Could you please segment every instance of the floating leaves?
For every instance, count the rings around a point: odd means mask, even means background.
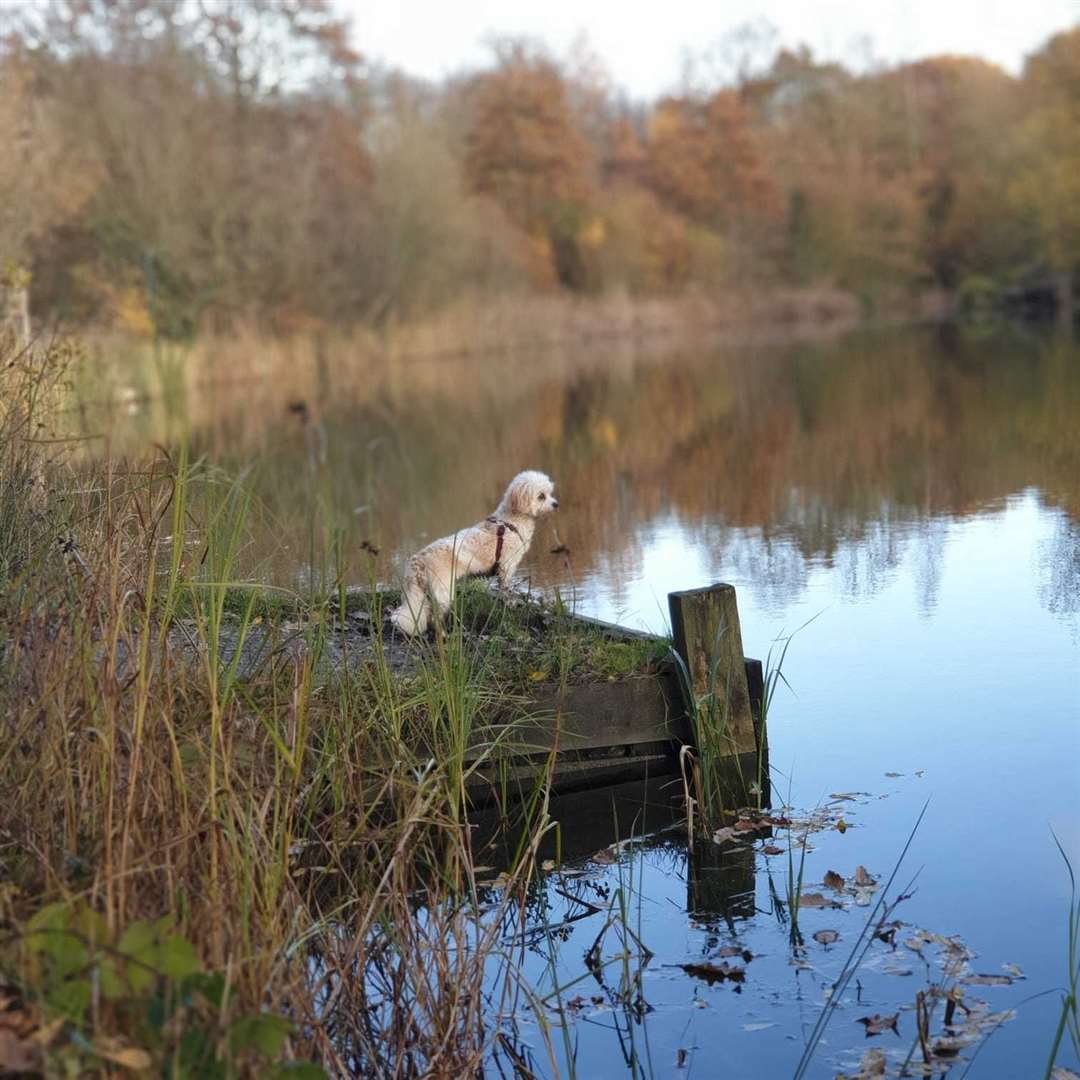
[[[683,971],[695,978],[701,979],[710,985],[724,981],[743,982],[745,978],[745,968],[737,965],[731,965],[726,962],[716,963],[706,961],[698,963],[684,964],[680,965]]]
[[[855,885],[860,888],[876,888],[877,882],[862,865],[858,865],[855,870],[854,879]]]
[[[872,895],[879,887],[877,882],[862,865],[856,867],[853,877],[850,882],[834,870],[827,870],[823,882],[824,886],[837,893],[852,897],[857,906],[869,906]]]
[[[606,999],[601,995],[593,995],[588,998],[581,995],[577,995],[565,1002],[564,1007],[574,1013],[579,1012],[590,1005],[596,1007],[602,1006]]]
[[[883,1052],[877,1049],[871,1049],[866,1052],[860,1062],[859,1072],[845,1077],[838,1077],[838,1080],[873,1080],[878,1077],[884,1077],[886,1073],[886,1058]]]
[[[856,1022],[864,1024],[866,1037],[877,1036],[885,1031],[891,1030],[899,1036],[898,1025],[899,1013],[889,1015],[877,1014],[858,1018]]]
[[[1012,977],[1008,975],[990,974],[973,974],[961,978],[959,982],[966,985],[993,986],[1011,985],[1013,981]]]
[[[798,903],[799,910],[805,909],[824,908],[839,908],[843,906],[836,901],[825,897],[822,893],[803,893],[799,896]]]
[[[735,957],[740,957],[746,963],[753,961],[754,955],[750,950],[740,946],[734,945],[721,947],[717,952],[716,957],[723,959],[727,959]]]
[[[832,944],[838,940],[840,936],[838,931],[827,929],[817,931],[813,935],[813,939],[819,943],[826,946]]]
[[[898,920],[895,920],[881,925],[873,932],[874,939],[879,940],[895,948],[895,940],[897,932],[904,925]]]

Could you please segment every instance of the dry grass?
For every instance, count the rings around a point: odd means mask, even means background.
[[[506,1003],[522,989],[504,943],[532,871],[530,848],[545,826],[543,789],[522,858],[495,893],[485,894],[475,875],[464,788],[474,761],[463,753],[493,694],[483,661],[462,635],[448,634],[412,683],[396,681],[378,660],[332,682],[317,679],[320,620],[312,620],[306,649],[283,657],[257,678],[242,680],[220,646],[237,554],[244,542],[247,504],[243,487],[178,457],[136,469],[112,460],[78,472],[39,441],[50,395],[66,376],[63,356],[55,350],[4,358],[0,498],[0,805],[0,995],[25,1019],[22,1047],[33,1067],[87,1075],[143,1066],[189,1076],[306,1074],[288,1063],[319,1062],[330,1074],[464,1076],[513,1045]],[[194,620],[184,657],[170,643],[169,629],[181,604]],[[241,638],[255,617],[250,605],[238,617]]]

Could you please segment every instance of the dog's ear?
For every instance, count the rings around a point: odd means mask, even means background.
[[[527,516],[532,510],[531,502],[532,490],[528,479],[522,476],[517,476],[511,483],[507,492],[507,499],[511,513],[515,515]]]

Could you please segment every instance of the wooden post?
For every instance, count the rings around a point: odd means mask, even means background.
[[[754,752],[758,749],[745,665],[735,590],[731,584],[718,583],[704,588],[669,594],[669,605],[675,649],[683,659],[690,676],[691,690],[696,701],[701,702],[714,693],[711,706],[703,711],[703,716],[725,723],[732,755]]]

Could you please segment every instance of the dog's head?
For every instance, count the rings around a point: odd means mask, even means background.
[[[518,474],[510,483],[501,503],[501,509],[511,515],[538,517],[543,514],[556,510],[559,504],[554,492],[554,483],[545,473],[529,470]]]

